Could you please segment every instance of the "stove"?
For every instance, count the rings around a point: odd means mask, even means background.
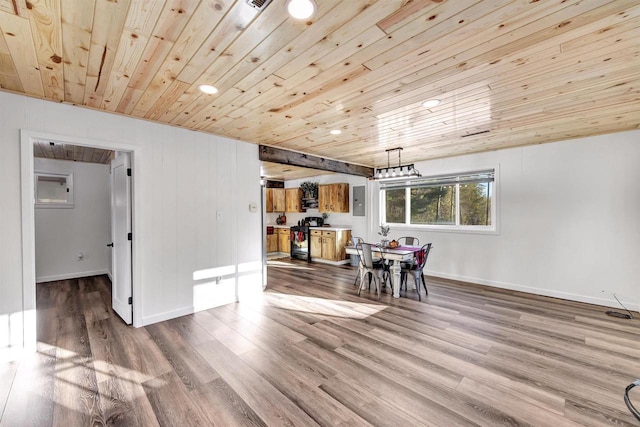
[[[290,229],[290,254],[291,258],[295,258],[305,260],[311,263],[310,240],[310,226],[292,226]]]
[[[307,262],[311,262],[310,240],[310,226],[323,226],[324,220],[322,217],[305,217],[304,219],[299,221],[297,226],[290,226],[291,258],[296,258],[306,260]]]

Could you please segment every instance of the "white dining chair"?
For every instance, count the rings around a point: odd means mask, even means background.
[[[416,237],[406,236],[404,236],[397,239],[396,239],[399,243],[402,247],[402,245],[415,246],[419,246],[419,239]]]
[[[383,257],[381,262],[374,262],[371,244],[363,243],[359,243],[356,247],[360,260],[360,283],[357,294],[360,295],[363,285],[365,275],[369,276],[370,280],[369,285],[373,279],[377,295],[377,299],[380,299],[382,281],[386,281],[385,275],[388,275],[388,271],[386,270]]]

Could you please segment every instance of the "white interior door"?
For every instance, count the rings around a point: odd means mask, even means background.
[[[122,154],[111,162],[111,223],[112,245],[112,309],[128,324],[132,324],[132,306],[131,302],[132,292],[132,252],[131,229],[131,179],[128,173],[130,166],[129,153],[120,153]]]

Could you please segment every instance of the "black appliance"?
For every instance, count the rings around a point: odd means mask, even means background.
[[[310,226],[298,225],[290,227],[290,257],[304,260],[311,263],[310,242]]]
[[[314,226],[321,227],[324,223],[323,217],[306,217],[300,221],[298,225],[290,227],[290,257],[304,260],[311,263],[310,240],[310,228]]]
[[[306,225],[314,227],[315,226],[322,227],[324,223],[324,219],[321,217],[305,217],[303,221],[302,219],[303,224],[300,225]]]

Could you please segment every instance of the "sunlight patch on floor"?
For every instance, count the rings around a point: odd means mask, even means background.
[[[116,379],[125,381],[136,384],[142,384],[154,378],[154,376],[146,374],[134,369],[131,369],[99,359],[92,359],[69,350],[57,347],[56,354],[56,377],[64,380],[73,385],[74,379],[83,377],[83,373],[87,369],[93,368],[96,376],[97,383],[108,380]]]
[[[265,298],[271,306],[287,310],[338,317],[357,319],[363,319],[379,312],[387,308],[387,305],[352,302],[335,299],[327,299],[314,297],[277,293],[267,293]]]
[[[78,414],[87,413],[87,401],[96,402],[98,397],[103,404],[110,402],[133,402],[146,397],[146,393],[150,390],[167,386],[167,381],[148,374],[103,360],[97,359],[61,347],[57,347],[38,341],[38,346],[49,350],[24,354],[15,370],[16,380],[20,383],[16,386],[17,391],[12,395],[6,396],[10,406],[21,407],[21,403],[9,402],[16,399],[45,399],[55,403],[57,414]],[[8,413],[0,411],[0,416],[4,417]],[[47,388],[52,382],[51,391]]]

